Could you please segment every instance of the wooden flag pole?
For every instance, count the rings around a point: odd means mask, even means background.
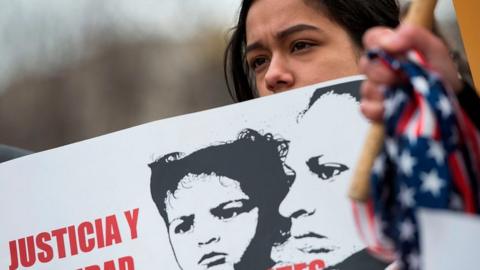
[[[477,13],[480,9],[480,1],[464,0],[455,0],[453,1],[456,13],[457,19],[460,29],[463,42],[474,82],[477,93],[480,97],[480,36],[478,33],[478,22]]]
[[[352,181],[349,192],[349,197],[355,200],[364,202],[368,200],[370,193],[370,176],[374,161],[381,149],[384,138],[384,128],[382,124],[374,123],[370,129],[356,168],[354,172]],[[430,30],[432,29],[434,19],[434,11],[437,0],[418,0],[412,2],[411,6],[405,19],[402,23],[411,24],[426,28]]]

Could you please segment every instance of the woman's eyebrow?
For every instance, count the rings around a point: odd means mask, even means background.
[[[287,28],[277,33],[276,36],[277,39],[282,40],[293,34],[304,31],[316,31],[321,32],[323,31],[319,28],[315,26],[307,24],[298,24]],[[246,46],[245,53],[246,54],[253,50],[259,49],[263,49],[265,48],[260,41],[256,41]]]
[[[265,47],[258,41],[256,42],[255,42],[251,44],[246,46],[245,53],[245,55],[249,53],[251,51],[258,49],[264,49]]]
[[[321,29],[315,26],[307,24],[298,24],[287,28],[281,31],[276,34],[277,38],[281,40],[286,38],[290,35],[300,32],[305,31],[311,31],[309,30],[317,31],[321,31]]]

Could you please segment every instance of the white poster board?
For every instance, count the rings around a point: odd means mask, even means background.
[[[363,245],[357,236],[346,192],[368,125],[358,110],[358,87],[362,78],[357,76],[320,84],[260,99],[150,123],[0,164],[0,212],[1,216],[0,247],[0,269],[120,269],[124,270],[139,269],[284,269],[349,269],[347,265],[367,261]]]
[[[478,259],[478,251],[480,248],[480,218],[475,215],[468,215],[464,213],[446,210],[430,209],[421,209],[418,214],[419,225],[421,230],[420,241],[421,248],[423,255],[422,267],[426,270],[443,270],[452,269],[473,270],[479,268]]]

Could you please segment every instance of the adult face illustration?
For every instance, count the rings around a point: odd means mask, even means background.
[[[363,134],[367,126],[366,121],[361,118],[355,99],[349,95],[324,94],[299,120],[298,132],[292,136],[290,151],[287,157],[287,163],[296,171],[296,179],[285,199],[280,206],[280,212],[283,216],[291,218],[292,223],[290,239],[283,245],[280,260],[292,262],[306,262],[318,259],[324,260],[326,266],[335,265],[363,247],[356,233],[352,216],[350,202],[346,195],[352,172],[359,151],[363,141],[363,137],[356,134]]]
[[[168,195],[166,201],[166,210],[169,222],[168,227],[169,238],[178,263],[181,268],[186,270],[207,269],[234,269],[234,265],[240,261],[255,234],[258,222],[258,207],[253,206],[248,195],[243,192],[238,181],[223,176],[209,175],[189,175],[181,180],[176,191]]]

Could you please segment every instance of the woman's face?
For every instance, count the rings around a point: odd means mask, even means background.
[[[255,0],[248,13],[246,21],[246,57],[249,67],[254,73],[258,95],[263,96],[344,76],[358,74],[358,50],[344,29],[325,15],[321,10],[305,4],[303,0]]]
[[[352,170],[363,138],[355,134],[361,134],[366,130],[367,124],[362,118],[358,110],[358,104],[348,95],[322,96],[299,121],[299,125],[305,125],[309,128],[299,128],[299,132],[292,137],[287,162],[296,172],[296,178],[287,195],[280,206],[280,213],[292,220],[291,237],[279,250],[279,260],[289,262],[308,262],[319,259],[324,261],[327,266],[335,265],[364,246],[358,237],[356,232],[352,215],[350,201],[347,197],[347,192]],[[342,108],[342,114],[333,116],[338,107]]]
[[[190,175],[182,179],[173,195],[167,194],[166,209],[169,222],[168,229],[171,244],[180,268],[187,270],[206,269],[233,269],[234,265],[240,261],[255,234],[258,221],[258,208],[251,204],[250,198],[241,189],[238,181],[226,177],[201,174],[203,175]]]

